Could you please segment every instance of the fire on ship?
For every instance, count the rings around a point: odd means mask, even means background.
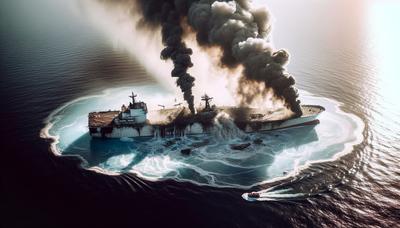
[[[218,113],[224,112],[230,116],[237,127],[244,132],[248,133],[255,132],[269,131],[311,125],[315,125],[319,123],[317,116],[325,110],[324,107],[317,105],[301,105],[303,114],[299,117],[288,118],[284,119],[280,118],[279,111],[271,112],[255,108],[233,107],[232,106],[222,107],[211,106],[210,102],[213,98],[205,94],[202,99],[205,103],[204,108],[200,109],[196,114],[192,114],[188,108],[180,107],[148,111],[146,103],[141,101],[136,101],[136,96],[133,92],[131,96],[132,101],[128,106],[122,105],[121,110],[93,112],[89,113],[88,118],[89,132],[92,137],[111,138],[134,137],[149,137],[158,136],[162,137],[173,136],[177,137],[186,135],[205,134],[210,133],[215,126],[215,118]]]

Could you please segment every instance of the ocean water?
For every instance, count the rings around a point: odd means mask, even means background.
[[[351,148],[362,141],[364,125],[358,117],[340,111],[339,103],[308,94],[302,96],[302,101],[308,104],[318,104],[324,106],[326,110],[317,118],[321,121],[320,125],[263,133],[245,134],[238,129],[228,127],[229,121],[233,123],[228,116],[222,116],[220,121],[216,120],[220,127],[210,135],[192,136],[187,136],[183,138],[164,138],[138,139],[126,138],[105,140],[101,139],[92,139],[88,133],[87,120],[88,113],[94,110],[118,110],[119,102],[123,100],[129,100],[127,95],[133,90],[140,94],[140,98],[150,104],[166,103],[174,98],[165,91],[158,94],[153,91],[160,89],[155,86],[148,86],[136,87],[132,86],[106,90],[101,94],[83,97],[68,103],[51,114],[48,119],[48,123],[42,131],[42,137],[55,140],[52,146],[53,153],[64,155],[79,155],[87,162],[86,168],[97,168],[105,172],[116,174],[127,172],[137,173],[140,177],[150,180],[172,179],[178,181],[189,181],[199,185],[206,185],[216,187],[231,187],[247,189],[268,182],[272,182],[297,173],[312,163],[335,159],[339,156],[351,152]],[[230,145],[251,142],[252,146],[243,151],[237,151],[230,149]],[[186,148],[193,148],[191,156],[183,156],[180,151]],[[252,142],[261,138],[262,143],[258,145]]]
[[[162,76],[154,74],[135,54],[119,46],[97,22],[107,20],[90,14],[84,1],[59,1],[41,0],[33,2],[4,0],[0,4],[1,52],[1,74],[0,83],[2,132],[1,227],[20,227],[141,226],[258,227],[301,227],[305,226],[346,227],[396,227],[400,219],[400,103],[398,59],[400,32],[396,25],[400,22],[400,2],[392,0],[374,1],[321,1],[309,0],[295,1],[258,1],[266,4],[274,17],[273,34],[274,46],[289,49],[292,58],[287,68],[296,78],[304,102],[322,104],[328,109],[321,117],[321,123],[313,128],[278,132],[274,135],[251,135],[246,138],[232,137],[224,142],[213,142],[211,138],[208,145],[187,158],[180,157],[176,152],[183,146],[206,139],[189,138],[174,144],[175,149],[164,147],[164,142],[154,139],[138,143],[127,139],[110,143],[90,141],[85,135],[84,118],[88,108],[117,107],[126,102],[125,93],[133,89],[143,91],[143,100],[171,100],[175,97],[174,90],[162,84]],[[251,141],[256,138],[262,138],[265,144],[257,148],[254,144],[247,151],[231,153],[227,144],[240,140]],[[250,202],[243,199],[242,193],[260,190],[268,201]],[[50,135],[59,137],[58,142],[39,136],[45,127]],[[232,178],[232,173],[243,173],[237,178]],[[255,168],[257,173],[249,174]]]

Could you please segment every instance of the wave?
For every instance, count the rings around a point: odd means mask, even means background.
[[[340,104],[332,100],[315,96],[304,91],[301,92],[303,103],[318,104],[324,106],[327,110],[320,115],[320,125],[262,133],[245,134],[238,129],[227,114],[221,113],[215,120],[217,126],[212,134],[199,136],[186,136],[182,138],[157,138],[143,139],[133,138],[111,139],[104,140],[91,138],[88,133],[87,124],[87,114],[92,111],[114,109],[118,109],[132,89],[140,93],[144,101],[156,107],[160,103],[166,103],[173,100],[173,95],[159,96],[153,94],[154,88],[146,87],[125,87],[110,89],[101,94],[80,98],[70,102],[55,111],[49,116],[46,127],[42,131],[42,137],[56,139],[51,147],[54,152],[61,155],[79,155],[87,161],[87,168],[115,175],[126,172],[133,172],[146,179],[154,181],[164,179],[173,179],[179,181],[188,181],[200,185],[207,185],[217,187],[232,187],[245,189],[295,176],[303,169],[307,168],[310,164],[333,160],[351,151],[352,146],[362,141],[363,122],[354,115],[342,112],[339,108]],[[237,143],[251,143],[249,147],[242,151],[231,150],[230,145]],[[179,151],[185,148],[192,148],[191,156],[184,156]],[[269,193],[268,198],[278,197]]]

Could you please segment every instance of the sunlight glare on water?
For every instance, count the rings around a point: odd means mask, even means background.
[[[400,38],[400,29],[396,28],[393,22],[400,22],[400,3],[397,1],[390,1],[376,2],[369,5],[369,17],[368,24],[370,28],[369,31],[368,29],[372,47],[370,51],[376,66],[376,86],[377,92],[374,97],[375,98],[372,105],[376,107],[373,117],[376,121],[385,122],[381,118],[384,116],[380,114],[384,109],[386,119],[389,116],[393,121],[398,121],[398,115],[400,112],[400,93],[399,89],[400,81],[400,74],[398,53],[400,53],[400,46],[399,42]]]

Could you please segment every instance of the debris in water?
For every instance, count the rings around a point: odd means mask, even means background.
[[[168,147],[173,145],[174,143],[175,145],[175,141],[173,140],[170,140],[166,141],[163,145],[163,146]]]
[[[187,149],[182,149],[181,152],[182,155],[190,155],[191,151],[191,149],[189,148],[185,148]]]
[[[236,150],[243,150],[250,146],[252,144],[250,143],[245,143],[241,144],[231,144],[231,149]]]

